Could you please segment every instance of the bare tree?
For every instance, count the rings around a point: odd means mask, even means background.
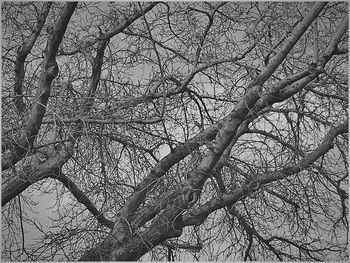
[[[344,2],[317,3],[239,2],[154,2],[150,3],[86,2],[3,2],[2,10],[2,259],[7,260],[70,260],[96,261],[123,260],[348,260],[348,160],[348,5]],[[52,203],[49,217],[36,203],[44,200]]]

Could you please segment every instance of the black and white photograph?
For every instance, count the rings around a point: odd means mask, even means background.
[[[349,3],[345,1],[226,1],[166,1],[162,2],[108,1],[1,1],[1,8],[1,200],[2,206],[1,229],[1,262],[137,261],[155,262],[166,261],[215,261],[302,262],[306,261],[349,262],[349,178],[348,133],[349,65],[348,61],[349,37]]]

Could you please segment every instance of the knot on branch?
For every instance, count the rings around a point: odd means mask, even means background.
[[[200,191],[199,189],[187,188],[184,192],[184,201],[190,206],[194,205],[198,200],[199,199]]]
[[[260,184],[259,181],[252,181],[248,184],[248,188],[252,191],[256,191],[260,188]]]
[[[47,68],[47,77],[51,80],[53,80],[58,74],[59,70],[58,65],[56,61],[51,61],[53,62],[49,62],[46,68]]]

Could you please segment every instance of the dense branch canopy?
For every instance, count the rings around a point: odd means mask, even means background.
[[[2,8],[2,259],[7,260],[63,260],[67,261],[168,260],[347,260],[348,239],[348,5],[344,2],[287,3],[269,2],[78,2],[4,2]]]

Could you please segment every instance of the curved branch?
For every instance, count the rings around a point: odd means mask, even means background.
[[[32,49],[43,27],[52,4],[51,1],[43,4],[42,10],[37,22],[36,26],[32,33],[25,42],[18,50],[15,65],[15,78],[14,91],[15,95],[14,99],[14,103],[16,107],[19,114],[23,115],[25,110],[25,106],[22,95],[22,87],[25,74],[24,64],[25,60]]]
[[[1,196],[2,206],[6,205],[9,201],[21,193],[34,183],[59,173],[61,163],[57,156],[51,160],[44,163],[40,163],[39,161],[35,160],[32,161],[32,165],[24,166],[22,170],[15,176],[6,182],[2,183],[2,194]],[[34,155],[33,158],[37,158]]]
[[[61,15],[56,23],[53,31],[48,40],[44,60],[43,67],[38,85],[36,98],[30,115],[26,125],[17,145],[7,153],[3,154],[2,159],[2,170],[6,170],[15,164],[24,157],[27,152],[32,145],[40,129],[43,118],[46,112],[46,107],[50,94],[52,81],[58,75],[58,67],[55,58],[59,46],[62,40],[68,24],[77,4],[76,2],[68,2],[65,6]]]

